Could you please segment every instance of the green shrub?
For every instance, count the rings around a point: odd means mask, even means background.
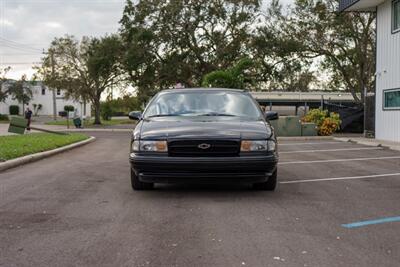
[[[319,127],[321,126],[325,118],[328,117],[328,111],[326,110],[317,109],[313,109],[309,111],[302,119],[303,122],[310,122],[314,123]]]
[[[202,86],[204,87],[208,87],[233,88],[242,89],[253,83],[253,79],[249,72],[253,64],[252,60],[248,58],[243,58],[236,63],[233,67],[223,70],[218,70],[211,72],[207,74],[203,77]]]
[[[74,106],[70,105],[65,105],[64,107],[64,111],[71,112],[75,110]]]
[[[4,114],[0,114],[0,121],[9,121],[9,120],[8,116]]]
[[[9,108],[9,111],[10,115],[19,115],[19,108],[20,110],[19,106],[15,105],[11,105]]]
[[[324,136],[328,136],[332,134],[337,131],[340,127],[341,122],[339,113],[330,112],[329,114],[328,110],[315,109],[311,109],[302,119],[303,122],[311,122],[316,124],[318,128],[318,134]]]
[[[325,118],[321,126],[320,128],[319,126],[319,135],[325,136],[329,136],[331,135],[339,129],[339,125],[340,125],[336,119],[329,117],[327,118]]]

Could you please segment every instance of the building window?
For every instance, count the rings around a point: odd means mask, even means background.
[[[41,94],[44,95],[45,95],[45,88],[43,86],[41,89]]]
[[[398,32],[400,32],[400,0],[394,0],[392,4],[392,31],[393,33]]]
[[[60,95],[61,94],[61,90],[59,89],[57,89],[57,95]]]
[[[383,109],[386,110],[396,109],[400,109],[400,88],[398,89],[383,90],[384,104]]]

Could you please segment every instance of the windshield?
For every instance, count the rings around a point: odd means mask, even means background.
[[[183,92],[171,92],[159,94],[154,100],[150,102],[149,106],[146,110],[144,116],[146,118],[152,117],[175,116],[221,116],[244,117],[257,119],[261,117],[261,113],[255,102],[253,100],[249,95],[238,92],[216,91],[197,91],[191,92],[185,91]]]

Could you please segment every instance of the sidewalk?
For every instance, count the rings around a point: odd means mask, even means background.
[[[47,130],[65,132],[131,132],[133,129],[132,125],[128,128],[111,127],[105,128],[82,128],[78,129],[74,127],[70,127],[68,130],[66,126],[47,125],[41,124],[33,124],[30,126],[41,128]],[[10,135],[14,135],[12,133],[8,133],[8,130],[9,124],[5,124],[1,123],[0,126],[0,136]],[[32,130],[31,133],[40,132],[38,131]]]
[[[379,146],[386,147],[390,149],[400,151],[400,142],[385,141],[383,140],[369,138],[359,137],[335,137],[334,139],[339,141],[348,142],[356,142],[354,143],[370,146]]]

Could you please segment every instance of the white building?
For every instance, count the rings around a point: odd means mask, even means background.
[[[53,116],[53,91],[39,82],[32,86],[32,90],[33,96],[31,100],[28,104],[29,108],[34,112],[34,104],[37,108],[41,104],[41,109],[37,113],[38,116]],[[66,99],[62,90],[56,90],[56,104],[57,116],[59,111],[64,111],[64,106],[69,105],[73,106],[77,111],[79,115],[90,117],[91,115],[91,107],[90,103],[83,103],[82,101],[78,101],[70,99]],[[11,96],[9,96],[4,102],[0,102],[0,114],[9,114],[9,107],[12,105],[18,105],[19,107],[20,114],[22,114],[22,109],[23,105],[15,100],[13,100]],[[28,105],[24,105],[25,109]]]
[[[340,11],[358,11],[377,12],[377,31],[376,76],[376,110],[375,135],[377,139],[400,142],[400,0],[340,0]]]

